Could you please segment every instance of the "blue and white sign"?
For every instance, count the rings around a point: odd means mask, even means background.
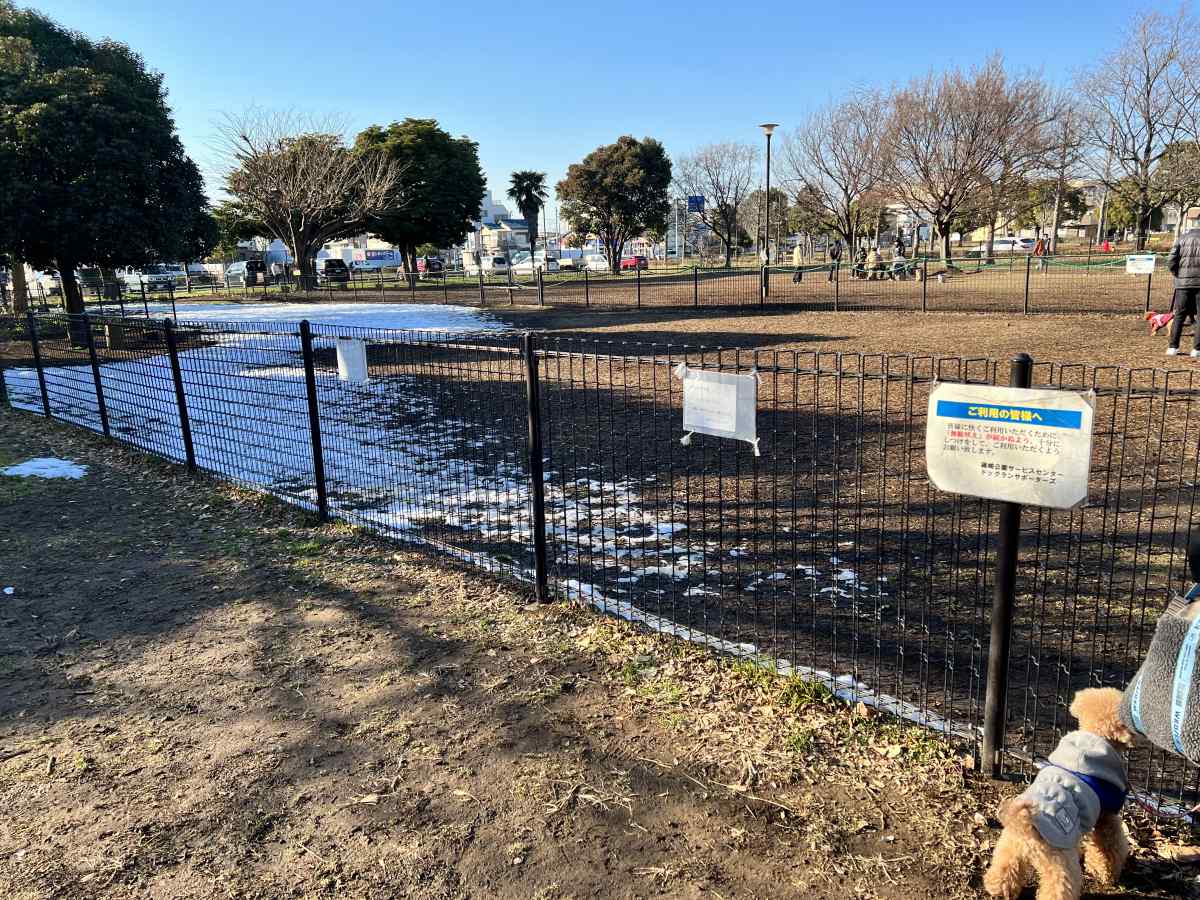
[[[932,483],[940,490],[990,499],[1063,509],[1075,507],[1087,499],[1092,443],[1094,393],[943,383],[936,384],[930,394],[926,433],[927,470]]]
[[[687,211],[690,213],[702,213],[705,208],[705,197],[702,195],[689,195],[687,198]]]
[[[1126,258],[1126,274],[1154,274],[1156,263],[1156,255],[1152,253],[1147,254],[1129,254]]]

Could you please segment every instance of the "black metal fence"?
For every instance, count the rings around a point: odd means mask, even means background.
[[[1027,255],[955,258],[948,265],[936,259],[921,258],[897,263],[885,260],[878,269],[844,262],[803,267],[723,268],[690,267],[598,275],[587,271],[519,276],[445,272],[416,276],[357,270],[345,280],[326,279],[302,289],[293,279],[265,284],[228,283],[215,278],[173,284],[84,283],[86,305],[103,315],[161,315],[168,305],[175,315],[176,300],[217,299],[394,301],[467,305],[544,305],[586,307],[748,307],[775,303],[813,310],[852,311],[883,309],[938,311],[990,311],[1020,313],[1127,312],[1170,309],[1173,281],[1162,266],[1153,275],[1126,275],[1124,256],[1088,254],[1037,258]],[[61,306],[61,292],[51,295],[39,286],[30,291],[29,306],[43,312]],[[7,305],[11,298],[4,294],[0,302]]]
[[[977,745],[983,702],[997,505],[937,491],[925,475],[924,430],[928,392],[935,381],[1003,382],[1008,366],[988,359],[782,351],[709,350],[502,333],[444,334],[282,323],[224,324],[50,317],[0,320],[7,389],[13,405],[90,428],[152,453],[501,573],[547,584],[550,591],[664,631],[828,683],[833,689]],[[1027,510],[1022,526],[1005,738],[1010,761],[1044,757],[1071,723],[1066,709],[1075,690],[1091,685],[1124,686],[1146,650],[1157,614],[1185,580],[1184,548],[1196,517],[1200,383],[1195,372],[1041,363],[1034,366],[1034,385],[1096,392],[1090,501],[1074,511]],[[680,362],[697,369],[758,373],[759,457],[747,445],[698,435],[682,446]],[[1138,750],[1131,761],[1134,785],[1162,802],[1192,805],[1198,798],[1198,771],[1165,754]],[[367,379],[360,383],[339,377],[338,344],[365,353]]]

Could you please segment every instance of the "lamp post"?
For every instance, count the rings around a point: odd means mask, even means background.
[[[770,214],[771,208],[770,185],[771,163],[771,140],[774,130],[778,127],[778,123],[764,123],[759,125],[766,137],[766,185],[765,218],[764,227],[766,262],[770,264]]]

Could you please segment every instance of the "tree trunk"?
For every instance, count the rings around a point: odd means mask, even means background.
[[[1147,243],[1150,221],[1152,215],[1152,211],[1144,205],[1139,211],[1137,219],[1136,248],[1139,253],[1144,251]]]
[[[936,225],[941,245],[941,252],[942,260],[946,267],[950,269],[951,261],[950,235],[951,233],[949,222],[943,222]]]
[[[993,214],[989,223],[986,241],[985,255],[987,263],[991,264],[994,260],[995,221],[997,216]]]
[[[1058,232],[1061,214],[1064,189],[1064,180],[1060,177],[1056,186],[1055,196],[1051,219],[1048,252],[1052,255],[1057,252],[1057,248]]]
[[[726,269],[731,268],[733,247],[732,246],[732,241],[726,240],[725,243],[725,261],[724,265]]]
[[[25,262],[14,255],[12,259],[11,278],[11,287],[13,294],[13,308],[15,313],[25,313],[28,309],[28,288],[25,275]]]
[[[87,329],[81,318],[85,310],[82,296],[76,276],[74,262],[55,260],[58,266],[65,313],[72,317],[68,325],[68,329],[72,347],[78,348],[87,346]]]

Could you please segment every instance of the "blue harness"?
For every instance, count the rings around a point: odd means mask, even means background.
[[[1050,763],[1049,765],[1069,773],[1087,785],[1096,794],[1102,811],[1112,813],[1117,813],[1122,809],[1128,794],[1128,790],[1119,787],[1105,780]]]

